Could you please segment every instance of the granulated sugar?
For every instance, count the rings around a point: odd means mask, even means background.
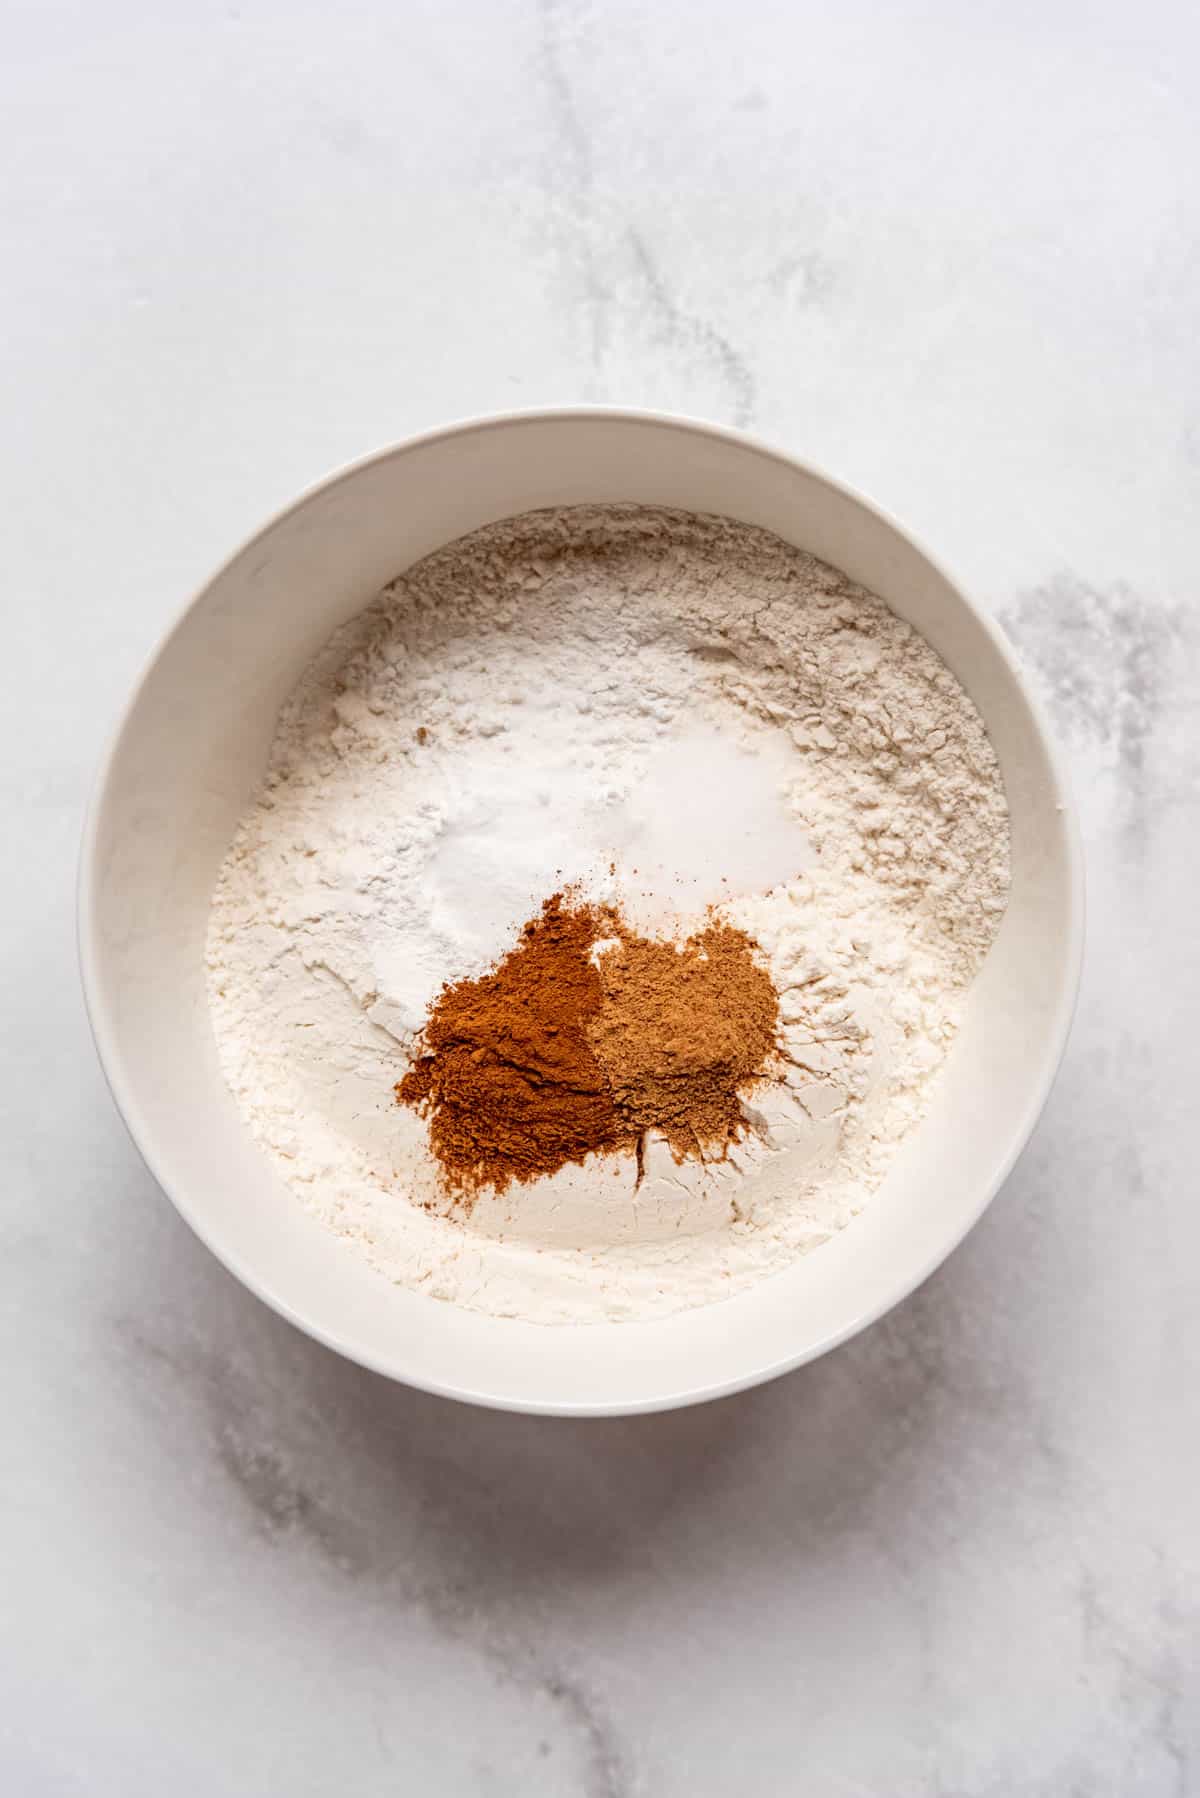
[[[823,1241],[867,1201],[920,1116],[1006,902],[1008,822],[996,763],[976,711],[935,653],[877,599],[814,559],[741,524],[634,506],[538,512],[485,528],[411,569],[320,653],[283,712],[264,788],[237,833],[214,894],[209,943],[209,998],[223,1068],[251,1129],[297,1195],[392,1279],[481,1310],[545,1321],[655,1315],[734,1293]],[[709,907],[755,940],[780,997],[780,1043],[771,1076],[745,1095],[748,1132],[722,1162],[676,1161],[663,1139],[648,1140],[641,1186],[633,1153],[598,1155],[538,1181],[482,1193],[466,1213],[440,1185],[423,1118],[393,1102],[438,989],[493,966],[547,898],[566,885],[657,935],[688,935]]]

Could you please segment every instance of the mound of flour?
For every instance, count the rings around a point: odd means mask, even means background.
[[[651,1315],[723,1298],[825,1240],[863,1206],[919,1116],[1006,903],[1007,815],[996,762],[974,706],[933,651],[877,599],[816,559],[732,521],[631,506],[536,512],[484,528],[412,568],[319,653],[282,713],[266,779],[231,847],[214,894],[208,944],[209,1002],[223,1070],[252,1130],[301,1199],[393,1279],[477,1309],[546,1322]],[[713,904],[757,940],[781,997],[781,1056],[747,1103],[748,1134],[723,1163],[676,1165],[664,1144],[649,1144],[640,1188],[632,1156],[608,1156],[478,1201],[466,1216],[440,1191],[422,1121],[392,1099],[439,985],[491,966],[549,894],[566,885],[621,907],[644,930],[684,929]]]

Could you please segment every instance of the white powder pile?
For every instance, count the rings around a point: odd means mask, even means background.
[[[481,1310],[546,1322],[656,1315],[730,1295],[824,1241],[862,1207],[919,1118],[1006,904],[1008,820],[996,762],[976,710],[935,652],[881,602],[826,565],[762,532],[722,519],[623,505],[532,513],[485,528],[425,559],[325,646],[283,711],[265,783],[230,849],[214,895],[208,948],[210,1004],[223,1070],[253,1132],[301,1199],[392,1279]],[[640,1187],[632,1155],[607,1155],[457,1208],[443,1195],[422,1119],[393,1100],[440,985],[493,966],[546,897],[571,883],[590,899],[617,902],[640,929],[682,932],[711,905],[757,940],[781,998],[781,1053],[773,1074],[746,1101],[747,1134],[722,1163],[675,1163],[664,1143],[650,1140]]]

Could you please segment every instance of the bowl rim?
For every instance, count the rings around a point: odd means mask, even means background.
[[[568,1417],[638,1415],[709,1402],[775,1379],[842,1345],[909,1297],[959,1247],[1004,1185],[1032,1135],[1062,1064],[1079,995],[1085,936],[1085,874],[1080,826],[1064,763],[1041,703],[1001,628],[918,537],[867,495],[812,463],[743,430],[682,413],[613,405],[571,404],[470,415],[398,440],[346,462],[309,485],[255,528],[174,611],[138,671],[104,742],[85,809],[76,878],[76,944],[85,1009],[101,1069],[118,1114],[150,1174],[191,1230],[231,1275],[287,1322],[352,1362],[434,1396],[522,1414]],[[362,1347],[303,1313],[220,1239],[172,1178],[128,1077],[103,994],[96,926],[97,854],[100,821],[121,743],[145,689],[170,641],[236,561],[289,517],[373,465],[421,450],[441,440],[519,426],[573,421],[645,424],[725,441],[815,481],[856,504],[918,553],[960,600],[990,640],[1026,704],[1050,772],[1053,798],[1062,823],[1067,863],[1068,916],[1058,989],[1046,1036],[1047,1049],[1041,1077],[1025,1106],[1003,1163],[962,1220],[914,1272],[905,1272],[886,1295],[808,1346],[722,1380],[639,1400],[569,1402],[520,1398],[405,1371],[386,1356]]]

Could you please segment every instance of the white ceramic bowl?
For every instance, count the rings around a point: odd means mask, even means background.
[[[905,533],[863,500],[805,465],[726,430],[651,414],[587,410],[506,416],[455,426],[378,454],[327,480],[269,523],[216,574],[173,624],[134,691],[102,770],[83,841],[79,933],[85,991],[98,1048],[117,1103],[153,1174],[200,1237],[248,1287],[311,1335],[363,1364],[431,1391],[497,1406],[552,1413],[629,1413],[709,1399],[779,1374],[842,1342],[908,1294],[957,1244],[994,1195],[1035,1125],[1065,1044],[1078,981],[1082,935],[1082,862],[1068,796],[1042,721],[999,632]],[[625,500],[724,514],[768,529],[825,559],[879,594],[934,645],[977,703],[999,757],[1012,812],[1011,902],[928,1117],[860,1218],[817,1252],[733,1300],[649,1323],[544,1327],[488,1318],[391,1285],[303,1211],[249,1135],[220,1076],[206,1008],[202,954],[210,892],[233,830],[263,770],[280,705],[317,647],[397,573],[436,547],[489,521],[537,507]]]

